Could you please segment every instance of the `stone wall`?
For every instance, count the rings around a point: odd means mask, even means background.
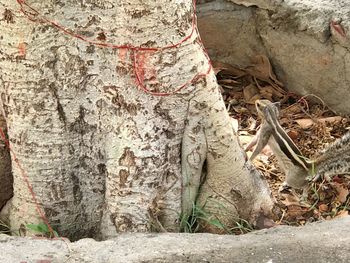
[[[306,0],[287,0],[283,1],[277,0],[217,0],[215,1],[202,1],[198,8],[198,22],[200,33],[212,59],[230,63],[244,67],[250,64],[249,58],[257,54],[264,54],[269,57],[280,80],[286,85],[287,89],[300,95],[313,94],[320,97],[334,110],[342,114],[350,114],[350,104],[347,100],[350,90],[350,6],[346,0],[320,0],[316,1]]]

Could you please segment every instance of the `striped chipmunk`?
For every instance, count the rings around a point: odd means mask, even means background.
[[[268,100],[257,100],[255,104],[258,114],[262,121],[261,126],[255,137],[247,146],[245,150],[249,151],[255,144],[256,146],[250,158],[250,162],[258,155],[267,144],[269,145],[276,157],[279,164],[286,174],[285,182],[281,186],[280,191],[285,186],[303,190],[303,196],[306,196],[311,177],[315,181],[320,178],[324,178],[329,181],[335,175],[346,174],[350,174],[350,131],[320,152],[317,158],[313,160],[307,160],[281,126],[278,120],[279,116],[279,103],[273,103]]]

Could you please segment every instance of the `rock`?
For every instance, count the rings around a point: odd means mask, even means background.
[[[344,114],[350,114],[350,105],[344,98],[348,97],[350,81],[350,7],[347,0],[306,0],[302,1],[296,0],[271,0],[267,1],[253,0],[233,0],[227,1],[222,0],[200,4],[198,8],[198,22],[200,33],[212,59],[221,61],[244,67],[250,64],[249,57],[259,54],[267,55],[271,60],[278,77],[286,86],[288,90],[302,95],[313,94],[319,97],[330,107],[337,112]]]
[[[216,0],[216,1],[203,4],[198,6],[198,26],[205,46],[211,58],[222,62],[226,62],[231,64],[245,66],[250,64],[250,58],[257,54],[266,54],[265,49],[256,33],[256,24],[254,14],[254,9],[232,4],[232,3],[222,0]]]
[[[49,240],[25,238],[0,235],[0,262],[52,263],[71,262],[95,263],[122,262],[218,262],[295,262],[303,263],[316,262],[350,262],[350,237],[348,230],[350,223],[350,216],[335,220],[315,223],[300,227],[279,226],[271,229],[257,231],[249,234],[237,236],[229,235],[197,234],[177,234],[173,233],[157,234],[122,234],[118,237],[107,241],[100,242],[90,239],[83,239],[73,243],[63,240]]]

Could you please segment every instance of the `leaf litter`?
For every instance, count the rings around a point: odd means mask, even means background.
[[[301,97],[286,90],[283,85],[277,78],[272,69],[269,59],[263,55],[258,55],[251,60],[251,65],[245,68],[241,68],[223,62],[213,62],[214,69],[227,108],[242,145],[247,145],[254,137],[259,127],[261,121],[258,119],[254,104],[257,99],[267,99],[271,101],[281,103],[280,122],[282,126],[306,158],[312,159],[316,157],[318,153],[329,144],[346,133],[350,128],[350,116],[338,116],[326,106],[322,99],[314,95]],[[329,183],[325,180],[310,184],[307,198],[302,201],[301,194],[298,190],[277,191],[284,180],[285,175],[278,165],[277,161],[268,145],[252,163],[259,169],[266,179],[281,211],[280,218],[277,223],[292,225],[304,225],[305,223],[341,217],[349,215],[350,207],[350,175],[336,175]]]

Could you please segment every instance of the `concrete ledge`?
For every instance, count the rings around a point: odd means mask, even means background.
[[[48,262],[52,263],[73,262],[95,263],[120,262],[228,262],[296,262],[302,263],[319,262],[350,262],[350,236],[348,232],[350,225],[350,216],[336,220],[310,224],[302,228],[283,226],[239,236],[204,234],[123,234],[116,238],[108,241],[98,242],[91,239],[83,239],[77,242],[71,243],[60,240],[42,240],[26,238],[11,237],[4,235],[0,235],[0,262]]]

